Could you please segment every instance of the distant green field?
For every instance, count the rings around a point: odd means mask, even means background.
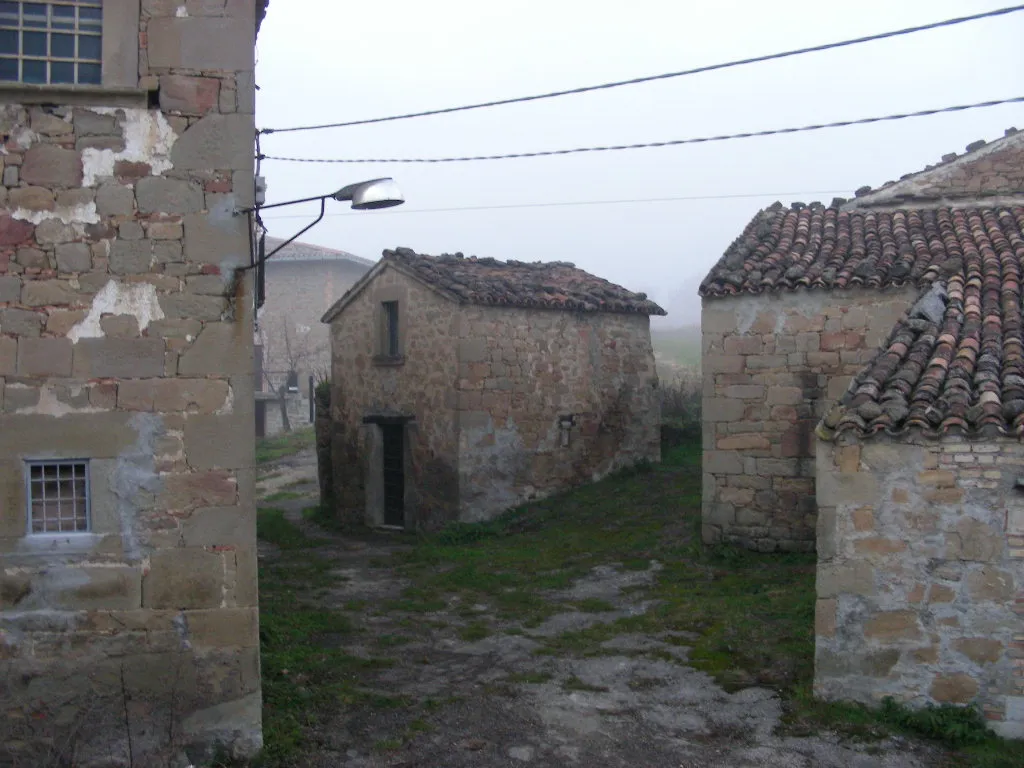
[[[656,355],[667,363],[687,367],[699,367],[701,354],[701,334],[699,325],[652,330],[651,334],[653,347]]]

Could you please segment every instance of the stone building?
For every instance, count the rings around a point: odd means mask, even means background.
[[[254,42],[266,0],[54,0],[42,3],[6,2],[0,10],[0,130],[4,141],[0,162],[0,708],[0,764],[183,765],[208,758],[216,747],[242,757],[261,747],[261,724],[253,480],[252,280],[247,219],[232,213],[253,203]]]
[[[940,164],[873,191],[864,187],[853,201],[836,200],[830,205],[777,204],[758,213],[701,283],[703,354],[703,535],[706,542],[725,540],[763,551],[814,549],[816,521],[814,427],[888,336],[898,319],[917,299],[921,290],[957,272],[965,248],[980,248],[988,226],[1011,229],[999,206],[1019,198],[1024,188],[1024,134],[1010,130],[1002,140],[971,145],[964,156],[947,155]],[[980,231],[965,222],[978,214],[987,222]]]
[[[373,266],[374,262],[343,251],[295,241],[278,251],[265,265],[266,300],[258,316],[257,344],[262,348],[258,359],[263,361],[257,387],[256,415],[258,436],[275,434],[282,431],[283,425],[277,393],[282,385],[287,388],[286,403],[292,427],[309,425],[309,377],[328,376],[330,368],[330,330],[319,321],[324,312]],[[269,252],[285,241],[267,236],[265,251]]]
[[[543,497],[642,460],[658,461],[660,411],[648,316],[665,312],[646,298],[564,263],[528,263],[451,255],[431,257],[400,249],[391,251],[325,314],[332,338],[332,447],[335,499],[340,514],[376,524],[431,530],[453,520],[474,521],[489,519],[524,501]]]
[[[951,221],[950,235],[962,264],[934,285],[896,326],[885,345],[818,427],[817,464],[818,534],[815,693],[825,698],[853,698],[870,704],[886,694],[915,705],[927,703],[980,704],[991,726],[1006,736],[1024,738],[1024,446],[1024,328],[1022,324],[1021,278],[1024,267],[1024,199],[1021,203],[965,210]]]

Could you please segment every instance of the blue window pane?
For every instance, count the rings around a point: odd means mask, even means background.
[[[0,58],[0,81],[18,81],[18,63],[16,59],[6,58]]]
[[[101,38],[97,36],[80,35],[78,38],[78,55],[80,59],[86,59],[101,60]]]
[[[56,5],[52,7],[53,16],[56,18],[67,18],[74,19],[75,13],[75,8],[72,6],[64,6]]]
[[[2,1],[4,2],[0,2],[0,15],[13,15],[17,16],[18,10],[18,3],[7,0]]]
[[[47,56],[46,34],[42,32],[22,32],[22,50],[25,55],[40,56]]]
[[[72,35],[52,33],[50,37],[50,55],[56,57],[73,58],[75,54],[75,37]]]
[[[74,83],[74,64],[70,62],[51,62],[51,75],[50,82],[55,83]]]
[[[99,31],[101,27],[102,16],[101,9],[97,8],[79,8],[79,25],[82,30],[92,30]]]
[[[47,79],[46,74],[46,61],[23,60],[23,82],[30,83],[36,84],[41,83],[46,83]]]
[[[46,5],[37,3],[25,3],[23,6],[23,25],[27,27],[45,27],[47,19]]]
[[[9,54],[16,54],[19,52],[18,39],[18,33],[13,30],[0,30],[0,53]]]
[[[78,83],[83,84],[101,84],[101,66],[98,64],[83,64],[78,64]]]

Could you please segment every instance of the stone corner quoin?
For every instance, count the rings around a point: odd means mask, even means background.
[[[119,39],[138,39],[137,105],[127,107],[123,91],[112,104],[104,94],[44,106],[27,88],[25,102],[0,104],[5,153],[0,158],[0,663],[9,674],[0,675],[0,734],[13,734],[28,711],[54,714],[38,720],[37,740],[17,740],[25,764],[33,764],[69,712],[89,713],[74,746],[77,756],[128,755],[124,716],[134,717],[132,753],[162,765],[185,751],[205,759],[222,750],[239,757],[254,754],[262,746],[252,469],[254,441],[252,287],[248,273],[235,271],[250,261],[248,222],[231,211],[252,204],[254,113],[253,62],[258,2],[188,3],[188,16],[178,16],[178,3],[141,0],[138,27]],[[34,505],[45,486],[29,481],[30,462],[43,464],[47,502]]]

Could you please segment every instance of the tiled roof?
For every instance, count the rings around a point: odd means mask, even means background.
[[[915,427],[932,436],[957,429],[967,434],[1003,433],[1024,436],[1024,320],[1022,316],[1022,274],[1024,270],[1024,205],[992,208],[949,211],[951,226],[943,241],[944,252],[957,260],[957,268],[927,291],[899,323],[878,355],[855,379],[847,393],[819,424],[818,435],[827,439],[847,430],[863,436],[882,431],[897,433]]]
[[[491,258],[465,257],[461,253],[432,256],[418,254],[406,247],[385,251],[382,262],[392,263],[430,285],[465,303],[486,305],[579,311],[665,315],[665,311],[643,293],[635,293],[580,269],[570,262],[542,262],[502,261]]]
[[[786,208],[779,202],[757,214],[700,284],[701,296],[716,297],[745,293],[752,294],[809,288],[833,289],[860,286],[879,288],[927,285],[948,272],[951,260],[960,256],[963,240],[972,238],[971,230],[963,228],[961,212],[947,207],[883,211],[868,209],[841,210],[839,199],[830,206],[796,203]]]

